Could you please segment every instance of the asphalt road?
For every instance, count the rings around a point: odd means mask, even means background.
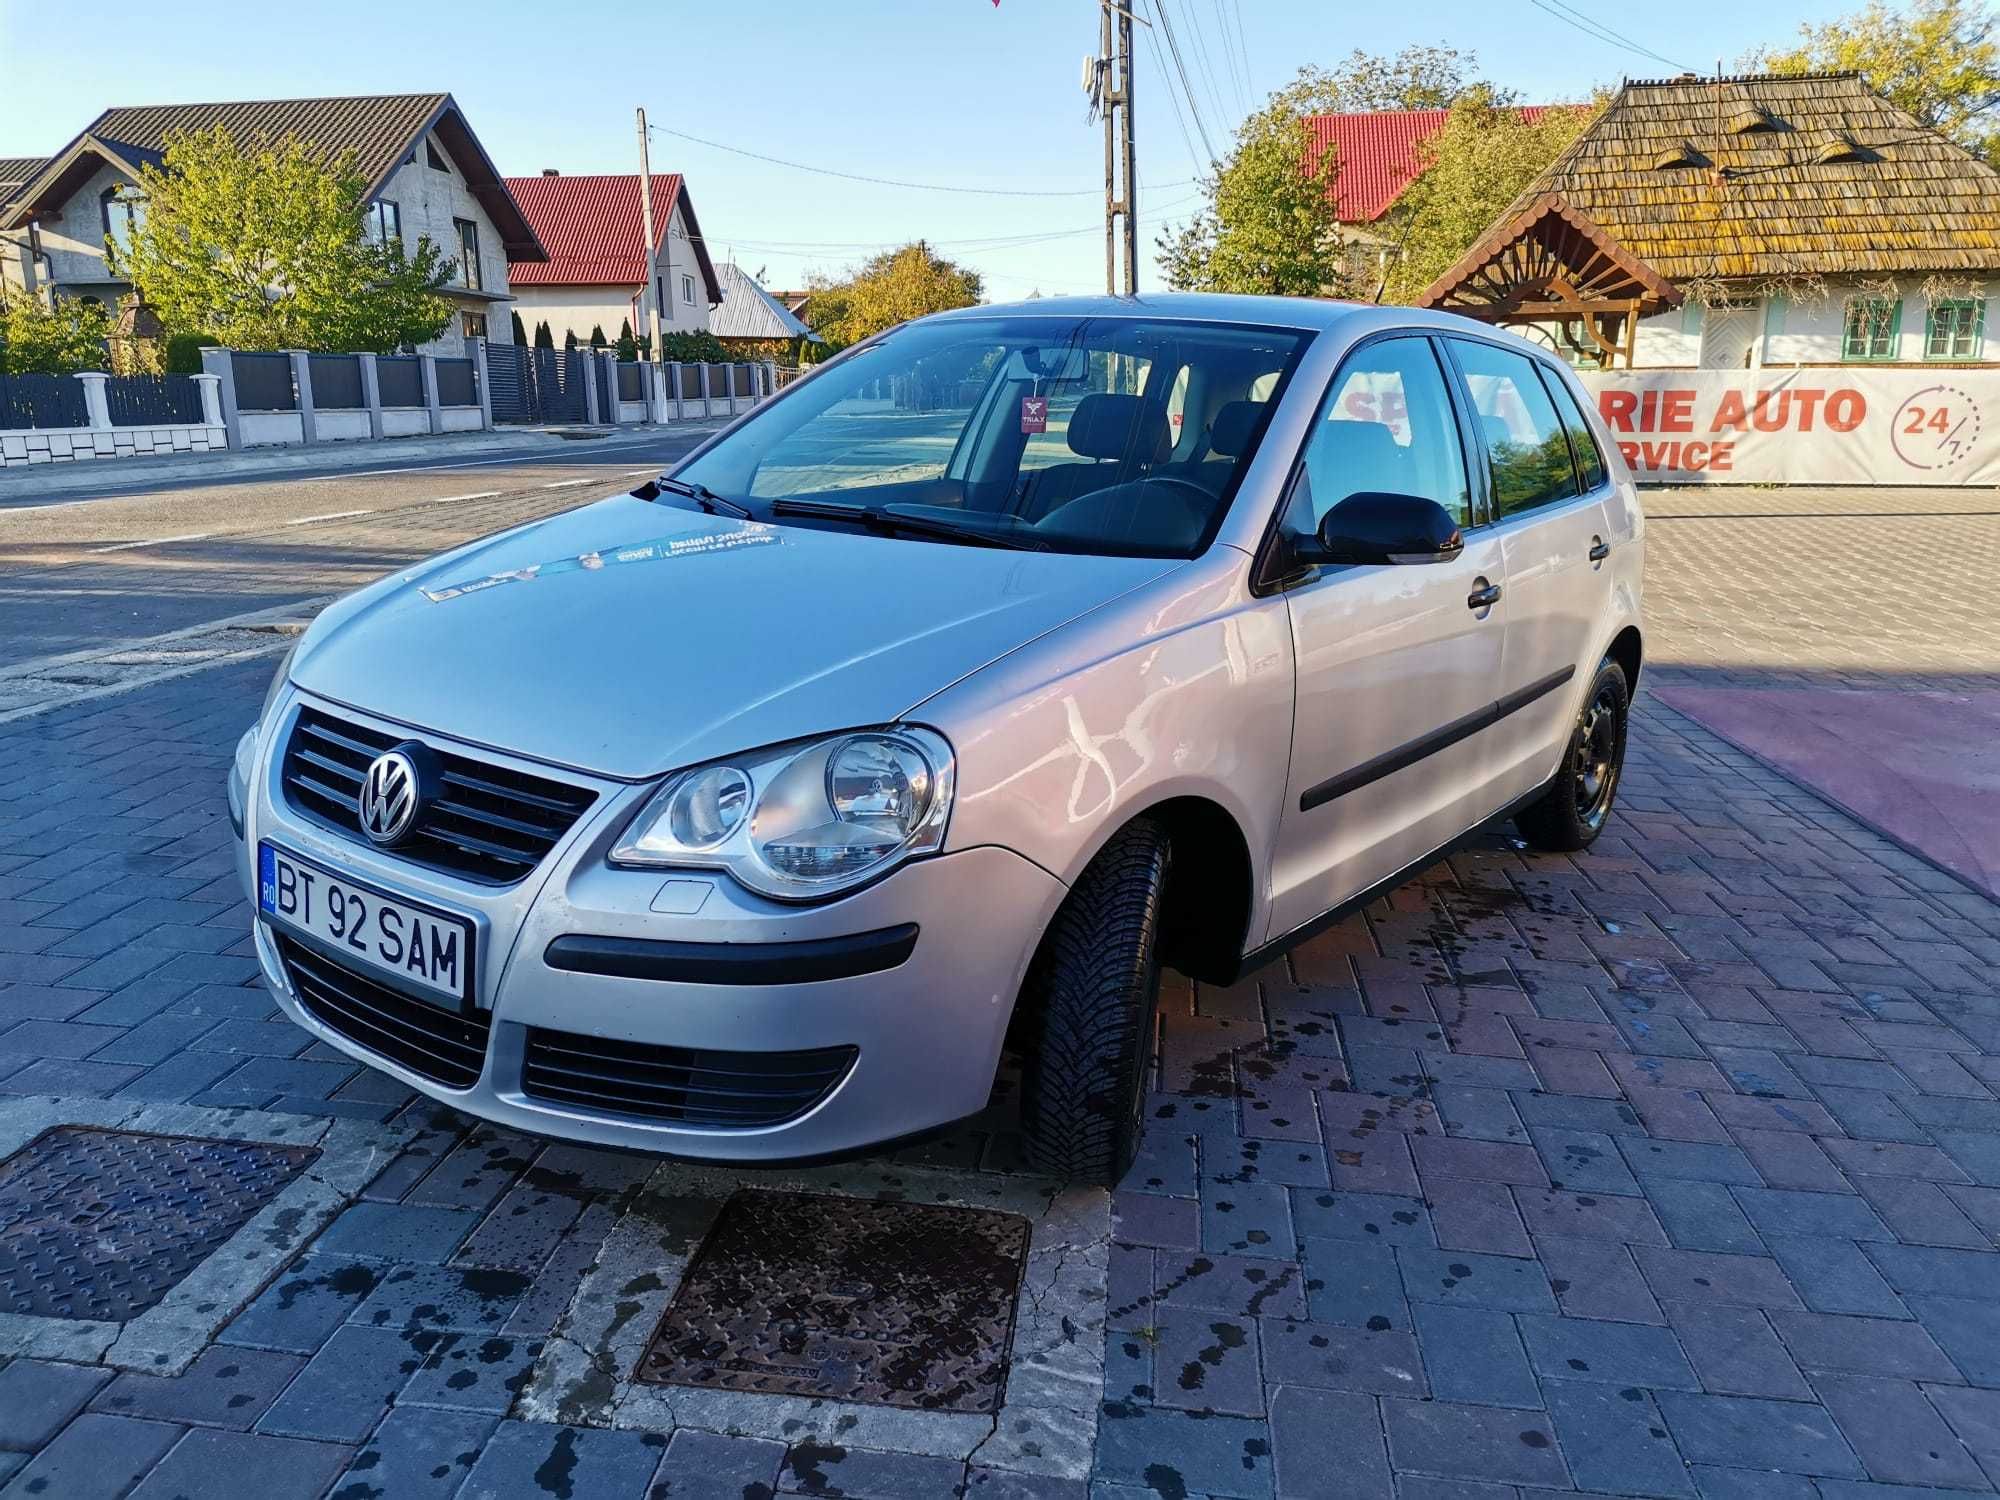
[[[573,453],[392,465],[373,471],[226,477],[200,484],[177,478],[122,490],[0,509],[0,667],[179,630],[360,586],[393,568],[498,529],[629,488],[706,437],[706,432],[667,431],[577,444]]]

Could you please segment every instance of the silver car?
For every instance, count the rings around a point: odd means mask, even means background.
[[[762,1162],[839,1154],[935,1129],[985,1106],[1004,1047],[1021,1057],[1023,1126],[1032,1161],[1051,1172],[1114,1181],[1132,1161],[1155,1051],[1162,966],[1224,984],[1304,941],[1499,816],[1542,849],[1580,850],[1599,836],[1616,796],[1641,648],[1642,521],[1628,473],[1571,373],[1525,340],[1452,316],[1308,300],[1150,295],[976,308],[908,323],[830,362],[639,490],[492,536],[380,581],[327,609],[297,644],[239,749],[230,788],[264,976],[286,1012],[317,1039],[466,1112],[529,1132],[711,1160]]]

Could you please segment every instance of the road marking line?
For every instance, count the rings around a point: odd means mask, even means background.
[[[602,482],[594,476],[574,479],[549,483],[542,485],[541,489],[559,489],[592,484]]]
[[[435,498],[418,503],[435,505],[440,504],[466,502],[498,497],[504,492],[492,490]]]
[[[289,520],[283,523],[288,526],[299,526],[334,520],[370,515],[377,513],[372,509],[356,509],[338,512],[327,513]]]
[[[141,548],[207,539],[213,533],[195,533],[171,537],[126,542],[97,547],[88,550],[93,554],[101,554]]]

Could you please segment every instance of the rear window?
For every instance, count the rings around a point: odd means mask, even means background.
[[[1479,342],[1454,338],[1453,347],[1463,371],[1490,462],[1496,519],[1576,496],[1579,492],[1566,431],[1530,357]]]
[[[1606,465],[1592,433],[1566,382],[1558,373],[1542,368],[1541,373],[1569,437],[1578,472],[1585,491],[1594,490],[1605,482],[1607,475]]]

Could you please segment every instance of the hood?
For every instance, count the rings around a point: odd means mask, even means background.
[[[748,523],[622,496],[488,538],[391,577],[327,611],[302,642],[290,675],[301,688],[349,706],[460,739],[610,777],[634,779],[811,734],[894,721],[911,707],[1022,644],[1177,566],[1175,560],[1083,556],[930,543],[856,532]]]

